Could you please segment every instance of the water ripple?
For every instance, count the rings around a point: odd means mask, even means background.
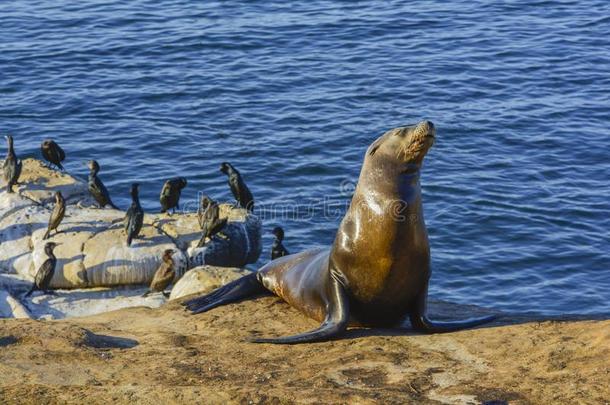
[[[609,18],[603,15],[608,6],[603,1],[538,1],[534,2],[432,1],[412,4],[396,1],[263,3],[115,1],[55,2],[20,0],[0,3],[4,35],[0,47],[0,132],[14,134],[19,155],[35,156],[42,138],[55,137],[68,152],[67,170],[82,177],[87,173],[83,162],[94,157],[102,163],[102,176],[120,206],[127,207],[129,183],[140,181],[145,209],[156,210],[159,191],[165,178],[182,174],[190,179],[183,198],[194,202],[201,191],[225,200],[231,197],[217,166],[230,159],[242,172],[262,205],[309,205],[330,197],[339,204],[349,201],[340,188],[343,181],[356,181],[366,146],[387,129],[426,118],[435,121],[440,136],[427,161],[422,178],[426,215],[433,251],[433,297],[494,307],[505,310],[545,313],[610,313],[610,181],[608,123],[610,119]],[[287,246],[293,251],[331,243],[340,216],[325,218],[320,214],[308,219],[267,219],[266,230],[279,223],[287,229]],[[266,256],[271,237],[265,234]]]

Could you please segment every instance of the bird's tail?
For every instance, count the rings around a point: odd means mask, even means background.
[[[133,239],[131,235],[128,235],[127,237],[127,241],[126,243],[128,247],[131,246],[132,240]]]
[[[52,230],[48,229],[47,230],[45,234],[42,239],[44,240],[48,239],[49,235],[50,237],[50,231]]]
[[[65,170],[62,164],[60,163],[57,164],[57,165],[59,169],[59,170],[63,171]]]

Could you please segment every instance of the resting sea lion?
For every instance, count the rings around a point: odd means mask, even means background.
[[[426,316],[426,301],[430,274],[430,252],[427,232],[424,220],[419,178],[423,160],[435,138],[435,127],[430,121],[423,121],[416,125],[397,128],[389,131],[379,138],[368,148],[357,186],[348,210],[340,225],[332,248],[313,250],[283,257],[267,264],[257,272],[230,283],[206,296],[187,301],[185,305],[195,313],[204,312],[218,306],[269,291],[281,297],[291,305],[322,324],[318,329],[299,335],[274,339],[253,339],[260,343],[298,343],[318,341],[334,337],[344,332],[348,325],[381,326],[385,327],[398,325],[408,316],[415,330],[430,333],[447,332],[478,325],[493,320],[494,316],[458,322],[432,322]]]

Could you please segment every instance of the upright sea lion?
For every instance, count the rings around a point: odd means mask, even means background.
[[[447,332],[474,326],[494,320],[493,316],[458,322],[432,322],[426,316],[426,302],[430,273],[430,252],[427,232],[424,220],[419,178],[423,160],[435,139],[435,127],[430,121],[423,121],[416,125],[397,128],[386,132],[368,148],[358,182],[349,208],[340,225],[332,249],[312,250],[280,258],[267,264],[257,272],[230,283],[206,296],[187,301],[185,305],[195,313],[205,312],[215,307],[269,291],[281,297],[291,305],[322,324],[318,329],[299,335],[274,339],[254,339],[253,342],[290,344],[324,340],[342,334],[349,325],[380,326],[386,327],[398,325],[408,316],[415,330],[430,333]]]

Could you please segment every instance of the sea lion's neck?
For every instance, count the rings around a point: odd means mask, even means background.
[[[408,165],[403,167],[387,168],[381,170],[370,167],[364,167],[359,178],[357,188],[360,189],[356,192],[368,200],[397,201],[403,201],[409,204],[414,203],[420,193],[420,172],[419,167],[412,165]]]

